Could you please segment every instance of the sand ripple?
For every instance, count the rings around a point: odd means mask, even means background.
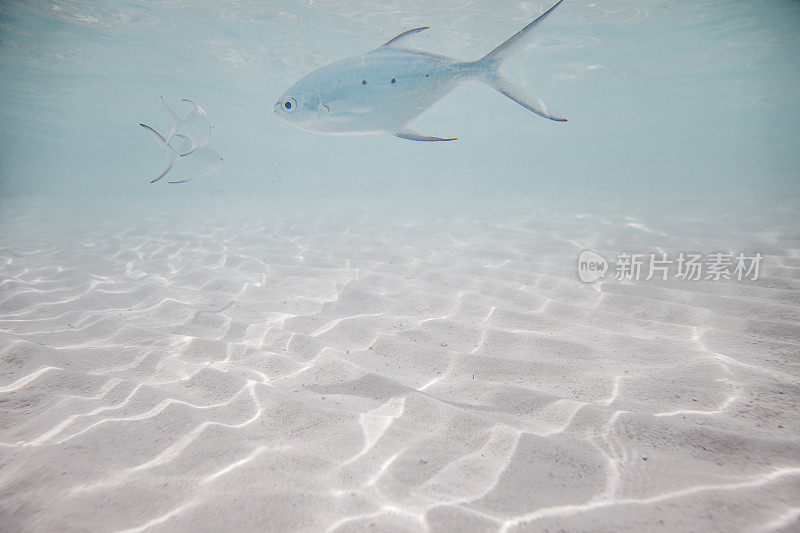
[[[720,222],[727,232],[705,235],[691,223],[644,216],[530,209],[473,215],[440,212],[408,218],[374,211],[326,212],[311,216],[257,212],[208,218],[204,212],[117,216],[52,226],[22,207],[4,216],[0,250],[0,492],[3,530],[299,530],[541,530],[640,529],[707,530],[792,527],[800,510],[800,453],[797,399],[800,392],[800,255],[795,225],[779,217],[757,231]],[[589,246],[602,252],[716,249],[744,241],[767,256],[763,279],[756,283],[661,282],[581,284],[573,271],[578,253]]]

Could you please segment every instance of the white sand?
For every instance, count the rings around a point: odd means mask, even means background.
[[[140,213],[140,204],[78,215],[53,203],[27,201],[3,205],[0,258],[0,528],[5,531],[168,530],[453,531],[664,530],[727,531],[792,528],[800,525],[800,233],[792,206],[747,215],[723,208],[716,216],[596,206],[518,205],[491,211],[423,207],[411,214],[395,207],[313,209],[290,203],[230,210],[223,204],[191,205],[181,211]],[[622,251],[649,252],[656,247],[670,251],[759,251],[766,256],[758,282],[578,282],[575,265],[579,251],[590,247],[610,257]]]

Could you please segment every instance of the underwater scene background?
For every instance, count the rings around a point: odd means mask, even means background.
[[[419,48],[466,60],[478,59],[550,7],[551,2],[416,1],[6,1],[0,9],[0,530],[217,531],[221,529],[306,531],[795,530],[800,516],[800,225],[799,2],[791,0],[565,1],[538,31],[532,43],[502,66],[506,75],[570,120],[564,124],[542,119],[484,84],[466,83],[428,109],[413,126],[419,133],[459,138],[452,142],[414,142],[390,136],[319,136],[290,127],[273,116],[274,103],[300,77],[330,62],[369,51],[409,28],[431,26],[412,41]],[[200,104],[213,124],[211,154],[176,159],[195,179],[187,183],[153,182],[169,155],[139,123],[168,136],[173,123],[160,97],[181,116]]]

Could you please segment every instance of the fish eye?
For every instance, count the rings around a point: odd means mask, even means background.
[[[287,99],[283,101],[283,106],[285,110],[289,112],[293,112],[296,108],[297,106],[296,102],[294,98],[287,98]]]

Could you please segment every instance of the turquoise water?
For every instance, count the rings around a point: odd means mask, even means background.
[[[389,136],[318,136],[295,129],[273,117],[274,103],[301,76],[329,62],[371,50],[406,29],[431,26],[413,39],[421,48],[467,60],[478,59],[551,6],[547,1],[78,1],[0,1],[0,530],[5,531],[743,531],[799,531],[800,518],[800,171],[800,2],[785,0],[565,1],[530,45],[504,65],[505,73],[570,120],[564,124],[542,119],[482,83],[465,84],[426,111],[414,127],[423,134],[459,138],[453,142],[413,142]],[[140,122],[166,134],[172,125],[160,97],[178,110],[185,97],[203,106],[214,126],[210,144],[224,159],[220,170],[184,184],[149,183],[167,157]],[[757,276],[707,276],[744,255],[761,260]],[[680,276],[684,254],[701,258],[704,276]],[[642,277],[615,275],[633,256],[647,262]],[[645,278],[654,258],[673,260],[660,277]]]
[[[544,26],[533,44],[506,65],[507,74],[570,119],[567,124],[552,123],[533,115],[482,84],[469,84],[455,91],[424,114],[417,129],[430,134],[460,137],[456,143],[427,145],[385,137],[319,137],[289,128],[272,116],[272,104],[297,78],[331,61],[367,51],[407,28],[428,24],[432,29],[417,37],[418,47],[465,59],[479,58],[549,6],[546,2],[181,2],[4,2],[0,8],[0,117],[3,123],[0,151],[2,196],[103,194],[112,199],[134,195],[180,198],[192,194],[268,196],[280,193],[412,195],[463,192],[613,194],[637,192],[708,196],[750,194],[797,195],[800,154],[797,141],[800,31],[800,4],[793,1],[716,1],[566,2]],[[170,123],[158,97],[191,98],[204,106],[214,124],[214,146],[225,156],[222,171],[180,188],[146,183],[163,159],[139,121],[167,131]]]

